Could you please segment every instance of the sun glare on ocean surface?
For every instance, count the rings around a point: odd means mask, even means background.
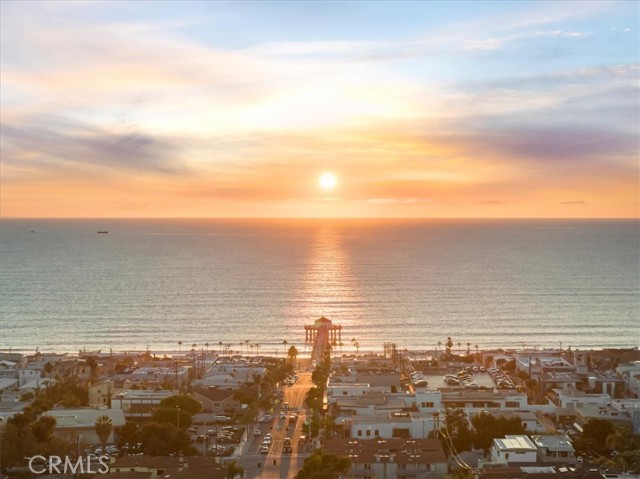
[[[325,190],[330,190],[334,188],[337,184],[337,180],[336,176],[332,173],[326,172],[328,173],[324,173],[319,177],[318,182],[321,188]]]

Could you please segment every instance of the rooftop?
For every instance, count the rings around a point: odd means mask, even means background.
[[[121,427],[125,425],[125,420],[123,411],[119,409],[63,409],[59,410],[50,410],[44,414],[56,418],[56,428],[94,428],[97,419],[101,416],[108,416],[112,421],[113,427]]]
[[[494,443],[500,451],[512,451],[529,452],[527,451],[535,452],[537,449],[531,440],[525,435],[508,435],[504,438],[497,439],[499,438],[494,439]]]
[[[533,443],[537,446],[541,448],[545,448],[551,451],[557,451],[574,452],[574,449],[568,437],[563,435],[538,435],[532,437]]]

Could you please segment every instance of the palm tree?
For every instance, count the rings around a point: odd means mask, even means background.
[[[359,347],[360,345],[358,341],[356,341],[355,340],[354,345],[356,349],[356,356],[359,356]]]
[[[242,479],[245,473],[244,468],[236,463],[236,461],[232,461],[227,464],[226,479],[236,479],[238,475]]]
[[[253,357],[253,350],[255,346],[253,345],[255,344],[250,344],[249,346],[250,348],[251,354]]]
[[[293,345],[289,348],[288,353],[287,353],[293,364],[295,364],[298,353],[298,352],[297,348]]]
[[[178,341],[179,349],[179,355],[181,355],[181,347],[183,343],[182,341]]]
[[[48,379],[46,386],[47,392],[47,396],[50,400],[51,393],[50,395],[51,377],[53,369],[53,365],[49,362],[47,362],[44,366],[44,368],[43,368],[45,372],[48,376],[49,381]]]
[[[220,340],[218,344],[220,348],[220,355],[222,355],[223,349],[223,342],[221,341]]]
[[[106,445],[113,429],[111,417],[104,415],[98,417],[95,423],[95,430],[98,437],[102,446],[102,454],[104,454],[106,449]]]
[[[257,356],[259,353],[260,345],[261,344],[257,343],[255,345],[256,351]]]
[[[446,347],[446,351],[449,356],[451,354],[451,350],[454,344],[451,337],[447,337]]]
[[[471,343],[469,342],[466,343],[467,347],[467,356],[471,355],[470,354],[470,349]]]
[[[461,342],[458,342],[459,354],[460,356],[462,352],[461,347]]]

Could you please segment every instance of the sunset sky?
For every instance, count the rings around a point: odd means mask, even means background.
[[[318,2],[51,2],[1,1],[1,172],[0,213],[4,217],[639,217],[639,2]],[[335,175],[336,187],[321,188],[318,178],[329,171]]]

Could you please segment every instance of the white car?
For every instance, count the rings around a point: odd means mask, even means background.
[[[272,415],[266,414],[259,418],[258,422],[265,423],[271,422],[274,418]]]
[[[261,430],[257,428],[255,428],[253,434],[256,436],[260,436],[261,434]]]
[[[259,452],[262,454],[267,454],[269,453],[269,449],[268,445],[264,445],[260,447]]]
[[[265,437],[262,442],[263,447],[264,446],[266,445],[266,446],[270,445],[272,441],[271,438],[272,437]]]

